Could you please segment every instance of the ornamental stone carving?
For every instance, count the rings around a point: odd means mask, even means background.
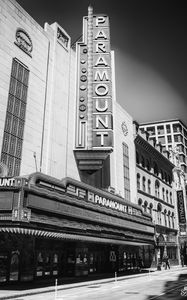
[[[123,122],[122,122],[121,126],[124,136],[127,136],[128,134],[128,128],[125,121]]]
[[[16,31],[16,32],[15,36],[16,40],[14,43],[22,50],[30,56],[31,56],[31,53],[33,49],[33,46],[32,41],[30,37],[27,32],[23,29],[22,28],[18,28]]]

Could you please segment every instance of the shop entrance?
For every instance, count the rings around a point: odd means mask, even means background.
[[[19,258],[20,254],[18,250],[16,251],[12,251],[10,261],[10,266],[9,281],[12,282],[18,281],[19,277],[19,263],[20,259]]]

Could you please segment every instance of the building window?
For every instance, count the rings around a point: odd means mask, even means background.
[[[173,131],[174,133],[178,132],[182,132],[182,126],[179,124],[173,124]]]
[[[163,199],[165,202],[165,190],[166,189],[162,188],[162,193]]]
[[[170,202],[172,205],[172,192],[170,192]]]
[[[164,179],[167,184],[168,181],[168,176],[166,172],[164,172]]]
[[[181,152],[185,153],[184,146],[180,144],[179,146],[178,144],[178,151]]]
[[[146,200],[144,203],[144,212],[148,212],[147,211],[148,202]]]
[[[173,212],[171,216],[172,224],[172,228],[176,227],[175,226],[174,221],[174,214]]]
[[[148,183],[148,193],[151,194],[151,182],[149,178]]]
[[[149,172],[150,170],[150,163],[149,159],[146,159],[146,167]]]
[[[138,200],[138,205],[141,206],[142,204],[142,199],[140,197]]]
[[[166,190],[166,201],[169,202],[168,194],[168,190]]]
[[[170,210],[168,213],[168,227],[171,227],[170,216]]]
[[[168,181],[171,186],[172,180],[172,179],[170,175],[168,175]]]
[[[164,126],[162,125],[158,126],[157,127],[157,132],[160,136],[160,134],[164,134]]]
[[[155,127],[147,127],[146,131],[150,134],[148,135],[155,135]]]
[[[124,196],[125,200],[131,201],[130,200],[130,184],[129,167],[129,154],[128,145],[124,143],[123,144],[123,163],[124,179]]]
[[[152,216],[153,205],[154,204],[150,203],[149,208],[149,212]]]
[[[169,123],[167,126],[166,124],[166,129],[167,133],[171,133],[171,128]]]
[[[168,143],[172,143],[172,136],[170,135],[167,136]]]
[[[161,174],[161,179],[164,180],[164,173],[162,169],[160,170]]]
[[[161,213],[162,207],[160,203],[158,203],[157,208],[157,221],[160,226],[162,223],[161,217]]]
[[[140,174],[138,172],[137,177],[137,189],[140,189]]]
[[[168,211],[164,210],[164,223],[167,228],[167,212]]]
[[[183,144],[183,140],[182,135],[178,134],[176,135],[174,135],[174,142],[182,142]]]
[[[162,137],[158,137],[158,142],[162,144],[165,144],[165,137],[163,135]]]
[[[146,178],[144,176],[142,179],[142,188],[145,193],[146,191]]]
[[[159,191],[159,185],[160,187],[159,181],[156,180],[155,183],[155,195],[158,199],[160,195],[158,194],[160,194]]]
[[[186,162],[185,157],[185,155],[181,154],[180,153],[179,158],[180,162],[184,162],[185,163]]]
[[[11,74],[9,91],[4,131],[2,146],[1,155],[1,162],[8,166],[8,176],[18,176],[20,172],[21,160],[22,147],[23,141],[23,136],[25,120],[26,107],[28,86],[29,72],[28,68],[16,59],[14,58],[12,62],[12,67]]]
[[[143,168],[145,168],[145,160],[143,156],[142,157],[141,163]]]
[[[154,164],[154,168],[153,166],[154,171],[154,175],[158,176],[159,172],[158,171],[158,166],[155,162]]]

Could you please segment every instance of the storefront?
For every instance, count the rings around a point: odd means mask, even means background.
[[[170,265],[178,265],[179,261],[178,262],[178,257],[179,247],[177,239],[177,230],[170,228],[172,229],[165,228],[164,226],[156,225],[156,238],[155,257],[155,265],[156,267],[159,263],[160,262],[164,261],[165,257],[167,256],[169,259]]]
[[[23,281],[28,281],[47,278],[80,277],[90,276],[94,274],[108,274],[116,272],[121,273],[138,269],[140,258],[146,268],[151,265],[154,243],[154,227],[149,216],[143,213],[139,206],[125,201],[120,197],[69,178],[61,181],[40,173],[35,173],[25,178],[14,178],[1,181],[0,194],[0,283]]]

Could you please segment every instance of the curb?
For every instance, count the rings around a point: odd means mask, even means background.
[[[145,273],[136,274],[117,277],[117,279],[113,277],[113,278],[100,279],[96,280],[83,282],[66,284],[58,286],[58,291],[61,290],[65,290],[79,287],[83,287],[101,284],[103,284],[111,282],[122,281],[126,279],[132,279],[138,277],[149,276],[149,275],[151,271],[151,275],[154,275],[154,273],[158,274],[158,272],[162,272],[175,270],[179,270],[179,269],[183,270],[187,269],[187,267],[184,267],[174,266],[169,270],[165,270],[157,271],[157,269],[149,269],[149,272]],[[55,292],[55,286],[49,286],[51,287],[38,288],[30,290],[26,290],[21,292],[20,291],[11,295],[4,296],[0,296],[0,300],[5,300],[18,298],[19,297],[28,296],[45,293],[50,292]]]

